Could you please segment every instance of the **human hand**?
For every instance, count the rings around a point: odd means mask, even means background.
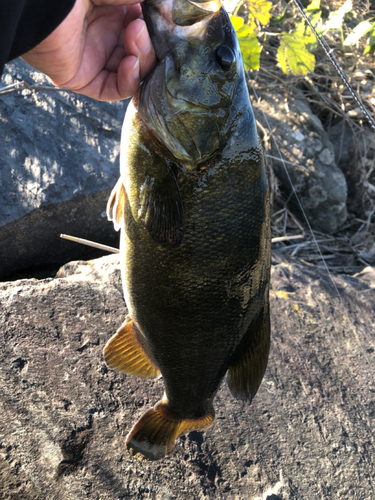
[[[124,99],[135,94],[144,78],[153,68],[156,62],[155,55],[145,23],[141,18],[141,7],[137,0],[76,0],[73,9],[60,25],[40,44],[22,56],[25,61],[50,77],[55,85],[65,87],[98,100],[111,101]]]

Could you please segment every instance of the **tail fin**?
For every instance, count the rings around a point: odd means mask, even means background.
[[[126,445],[128,450],[131,455],[135,455],[138,453],[151,460],[157,460],[173,453],[175,441],[179,435],[195,430],[204,430],[209,428],[213,424],[214,418],[214,411],[206,416],[196,419],[182,419],[171,414],[168,410],[164,399],[145,413],[134,426],[128,435],[126,441]]]

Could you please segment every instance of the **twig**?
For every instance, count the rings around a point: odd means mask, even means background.
[[[284,236],[272,238],[271,242],[274,243],[275,243],[292,240],[302,238],[305,236],[301,234],[302,235],[296,235]]]
[[[89,246],[103,250],[114,253],[120,253],[120,250],[113,247],[112,247],[94,242],[84,239],[68,235],[62,234],[60,234],[60,237],[74,242]]]

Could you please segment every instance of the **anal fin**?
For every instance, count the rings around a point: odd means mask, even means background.
[[[267,366],[270,343],[270,321],[268,299],[267,293],[267,301],[256,320],[252,323],[239,346],[235,352],[228,370],[227,379],[228,385],[232,395],[238,399],[252,401],[260,385]]]
[[[123,324],[112,338],[107,342],[103,352],[105,361],[109,367],[125,373],[138,376],[144,378],[154,379],[160,377],[160,371],[150,358],[138,340],[132,319],[128,315]]]
[[[196,430],[202,431],[208,429],[213,423],[215,416],[213,412],[200,418],[190,419],[184,419],[171,414],[168,410],[168,405],[167,401],[164,397],[163,400],[156,404],[155,407],[147,411],[132,428],[126,439],[126,445],[128,450],[131,455],[137,455],[138,453],[151,460],[158,460],[172,453],[174,449],[175,441],[181,434],[187,433]]]

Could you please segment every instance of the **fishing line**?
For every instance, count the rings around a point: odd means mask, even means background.
[[[299,0],[293,0],[316,37],[320,43],[329,59],[332,63],[354,98],[360,108],[364,114],[373,130],[375,131],[375,122],[361,101],[358,95],[347,79],[341,67],[333,53],[333,49],[331,49],[323,37],[318,34],[311,22],[302,5]],[[341,295],[331,274],[327,265],[326,261],[323,256],[319,245],[310,224],[301,202],[298,196],[286,166],[285,161],[282,155],[267,118],[263,110],[262,113],[273,140],[276,147],[279,158],[282,163],[287,177],[298,204],[312,236],[314,243],[323,262],[324,267],[326,270],[344,311],[347,311],[343,303]],[[371,364],[366,353],[358,339],[357,339],[364,356],[364,357],[371,368]],[[251,82],[253,92],[257,102],[259,99],[253,84],[250,78],[247,79]],[[353,325],[354,331],[356,330]]]
[[[324,266],[339,300],[341,308],[341,310],[345,312],[345,316],[350,318],[347,307],[344,304],[340,293],[325,260],[316,237],[300,200],[288,171],[283,157],[266,115],[261,106],[261,111],[269,131],[270,135],[276,147],[279,158],[277,158],[281,161],[294,195],[295,195],[299,206],[320,256],[323,262]],[[350,323],[351,329],[354,334],[355,338],[369,369],[374,377],[374,370],[358,336],[357,331],[351,318]],[[253,93],[258,103],[259,99],[253,83],[247,71],[248,77],[248,81],[251,85]],[[352,431],[358,441],[358,433],[351,417],[347,414],[348,419],[352,422],[353,426]],[[349,390],[349,397],[350,397],[353,409],[356,409],[356,405]],[[287,435],[290,434],[284,418],[282,418],[285,430]],[[371,460],[366,452],[366,462],[370,465]],[[302,359],[297,352],[298,356],[302,362]],[[315,414],[316,417],[319,421],[319,416]],[[332,343],[328,335],[329,342]],[[329,458],[327,454],[325,458]],[[334,362],[334,357],[331,358]]]
[[[373,131],[375,131],[375,122],[368,111],[363,104],[357,93],[349,82],[338,61],[333,53],[334,49],[330,48],[328,44],[325,40],[323,36],[318,34],[311,22],[309,17],[300,1],[301,0],[294,0],[294,2],[317,39],[322,47],[324,51],[348,89],[354,99],[365,116]]]

